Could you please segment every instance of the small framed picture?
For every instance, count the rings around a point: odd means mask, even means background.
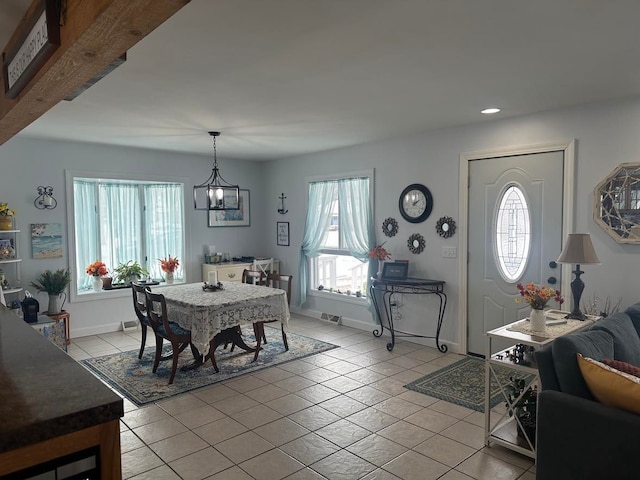
[[[250,226],[250,199],[249,190],[240,190],[238,209],[236,210],[231,210],[217,211],[215,210],[209,211],[208,227],[223,227],[246,226]],[[231,203],[231,199],[225,200],[227,203]]]
[[[277,222],[277,246],[290,246],[289,226],[289,222]]]

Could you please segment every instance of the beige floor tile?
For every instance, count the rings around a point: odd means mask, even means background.
[[[264,381],[268,383],[274,383],[285,379],[295,375],[291,373],[276,366],[259,371],[253,374],[254,377]]]
[[[282,417],[282,414],[262,404],[258,404],[258,405],[229,416],[245,426],[249,429],[253,429]]]
[[[453,403],[441,400],[429,406],[430,409],[434,410],[459,419],[465,419],[469,416],[476,412],[473,410]]]
[[[370,433],[368,430],[348,421],[345,419],[341,419],[331,424],[319,429],[315,432],[319,435],[341,447],[344,448],[369,435]]]
[[[200,437],[211,445],[213,446],[221,442],[241,434],[247,431],[246,427],[231,418],[226,417],[219,420],[204,425],[193,430]]]
[[[325,477],[330,480],[351,480],[358,479],[376,469],[374,465],[344,450],[341,450],[310,466],[311,468]]]
[[[450,439],[441,435],[435,435],[413,448],[413,450],[437,461],[453,468],[470,456],[476,453],[476,449]]]
[[[298,471],[287,478],[287,480],[326,480],[326,478],[309,468],[307,468]]]
[[[169,418],[149,424],[133,429],[134,433],[143,440],[147,445],[187,431],[187,429],[184,425],[173,418]]]
[[[301,376],[292,374],[292,376],[274,383],[274,385],[287,391],[291,393],[294,393],[298,391],[311,386],[318,383],[314,381]]]
[[[341,376],[329,380],[321,384],[343,394],[349,391],[354,390],[365,385],[360,382],[345,376]]]
[[[418,349],[413,351],[406,354],[406,356],[412,358],[425,362],[430,362],[444,355],[435,348],[424,348],[422,349]]]
[[[421,378],[425,375],[415,370],[406,370],[393,375],[392,374],[389,378],[405,385]]]
[[[249,391],[269,384],[267,382],[252,375],[244,375],[224,382],[224,385],[240,393],[245,393]]]
[[[442,476],[439,480],[474,480],[473,478],[469,476],[455,470],[451,470]]]
[[[375,409],[401,419],[413,414],[423,409],[423,407],[397,397],[393,397],[379,403],[374,406]]]
[[[413,368],[412,367],[412,371],[419,373],[423,376],[434,372],[443,367],[430,363],[424,363],[422,364],[417,366]]]
[[[209,404],[224,400],[237,395],[236,391],[226,386],[227,385],[218,384],[213,386],[201,389],[194,392],[193,395],[201,399]]]
[[[283,370],[296,374],[301,374],[309,371],[313,369],[310,368],[310,364],[301,360],[290,362],[280,365]]]
[[[429,406],[439,401],[439,400],[433,397],[418,392],[407,390],[396,397],[424,407]]]
[[[175,416],[188,411],[194,410],[207,405],[206,402],[195,396],[190,394],[183,394],[158,403],[156,404],[170,415]]]
[[[239,394],[210,404],[215,408],[227,415],[231,415],[255,406],[260,404],[257,401],[243,394]]]
[[[240,464],[240,467],[247,472],[254,478],[264,480],[280,480],[300,470],[304,469],[305,466],[280,450],[275,449],[260,455]]]
[[[457,466],[456,470],[466,474],[477,480],[513,480],[518,478],[524,473],[524,469],[520,468],[489,455],[479,452]]]
[[[327,425],[339,420],[340,417],[324,409],[317,405],[313,406],[290,415],[287,417],[311,431],[314,431]]]
[[[486,447],[482,448],[481,452],[495,457],[524,469],[529,469],[533,468],[535,473],[535,464],[531,458],[508,449],[499,445],[492,445],[490,448]]]
[[[168,465],[184,480],[199,480],[208,477],[233,466],[233,463],[214,448],[210,447],[173,461]]]
[[[318,405],[341,417],[346,417],[364,409],[369,408],[364,404],[345,395],[341,395],[321,403]]]
[[[365,386],[358,389],[349,392],[348,391],[346,395],[362,403],[370,406],[374,405],[391,397],[390,395],[369,386]]]
[[[388,362],[402,367],[406,369],[412,369],[426,362],[413,358],[407,355],[395,357]]]
[[[174,416],[174,418],[184,424],[188,428],[193,429],[220,419],[225,417],[226,415],[215,408],[205,404],[205,406],[191,410],[185,412]]]
[[[220,443],[216,444],[215,448],[237,465],[238,464],[265,452],[273,449],[274,445],[268,442],[255,433],[249,431]]]
[[[378,469],[363,477],[362,476],[362,480],[402,480],[394,475],[382,469]]]
[[[326,381],[336,377],[340,376],[341,374],[329,370],[323,367],[324,368],[313,368],[303,372],[299,373],[299,375],[307,379],[318,383]]]
[[[246,391],[245,395],[261,403],[265,403],[288,394],[288,391],[274,385],[269,384],[247,392]]]
[[[396,396],[402,394],[407,390],[404,387],[404,385],[409,382],[403,382],[395,380],[389,376],[388,378],[380,381],[371,383],[370,386],[377,389],[382,391],[392,396]]]
[[[447,466],[413,451],[409,451],[404,454],[396,458],[382,467],[384,469],[403,479],[435,480],[440,477],[450,469]]]
[[[432,360],[430,363],[444,367],[463,359],[465,355],[453,354],[449,354],[449,353]]]
[[[354,357],[358,356],[359,352],[342,348],[331,350],[326,352],[326,356],[335,358],[337,360],[347,360]],[[336,363],[334,362],[328,362],[327,365],[331,363]]]
[[[371,370],[367,368],[362,368],[362,369],[346,374],[345,376],[365,384],[378,381],[387,377],[380,373]]]
[[[176,474],[171,468],[166,465],[164,465],[138,475],[131,477],[131,480],[181,480],[181,477]]]
[[[387,463],[407,451],[407,448],[376,434],[372,434],[349,446],[347,450],[356,455],[379,467]]]
[[[206,478],[205,480],[255,480],[248,473],[244,472],[239,466],[234,466],[223,471]]]
[[[336,373],[340,375],[345,375],[351,372],[353,372],[362,368],[358,365],[351,363],[347,361],[339,361],[330,364],[324,367],[325,369]]]
[[[163,461],[167,463],[182,457],[196,452],[209,447],[209,444],[192,432],[189,431],[148,445]]]
[[[120,433],[120,439],[121,453],[125,453],[129,451],[137,449],[145,446],[144,442],[136,435],[131,431],[127,429],[126,431]]]
[[[399,421],[399,419],[388,414],[371,407],[360,411],[346,418],[350,421],[374,433]]]
[[[318,367],[322,367],[335,362],[339,360],[338,358],[327,355],[323,353],[304,358],[302,360]]]
[[[435,435],[435,433],[404,421],[399,421],[377,432],[378,435],[380,435],[408,448],[412,448]]]
[[[294,394],[289,394],[266,403],[265,405],[283,415],[288,415],[313,406],[313,403]]]
[[[445,429],[459,421],[453,417],[426,408],[420,411],[403,419],[408,422],[437,433]]]
[[[404,368],[400,366],[387,361],[388,362],[383,362],[372,365],[368,369],[381,374],[388,376],[396,374],[405,370]]]
[[[254,429],[253,431],[269,442],[276,446],[279,446],[309,433],[307,429],[287,418],[281,418],[272,422]]]
[[[442,435],[474,448],[478,450],[483,448],[484,444],[484,429],[475,425],[462,421],[459,422],[443,430],[440,435]]]
[[[130,478],[137,475],[163,465],[163,461],[148,447],[146,446],[121,454],[122,470],[122,475],[124,479]]]
[[[339,395],[339,392],[332,389],[323,385],[317,384],[310,387],[297,391],[295,394],[310,401],[314,403],[320,403],[334,397]]]
[[[171,417],[167,413],[156,405],[146,407],[137,409],[126,413],[122,419],[123,422],[130,428],[134,428]]]
[[[305,465],[310,465],[334,453],[340,449],[338,446],[331,442],[314,433],[311,433],[280,446],[281,450],[290,455]]]

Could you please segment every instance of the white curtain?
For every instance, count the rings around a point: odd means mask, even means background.
[[[91,287],[91,277],[84,272],[87,266],[100,258],[100,252],[97,240],[99,234],[97,222],[96,203],[96,183],[74,180],[74,213],[75,227],[76,263],[76,274],[77,290],[87,289]]]

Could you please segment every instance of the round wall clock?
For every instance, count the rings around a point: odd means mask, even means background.
[[[433,206],[433,199],[431,193],[427,187],[418,183],[407,186],[402,192],[399,199],[399,209],[403,218],[409,222],[414,223],[420,223],[427,219],[431,213]]]
[[[407,245],[410,251],[415,254],[420,254],[424,250],[425,246],[425,241],[423,236],[417,233],[413,233],[409,238],[407,242]]]
[[[394,218],[388,217],[390,218],[385,219],[382,225],[382,230],[384,234],[388,237],[392,237],[396,235],[398,231],[398,223]]]
[[[438,221],[436,225],[436,230],[438,234],[442,237],[447,238],[451,237],[455,234],[456,226],[455,221],[450,217],[441,217]]]

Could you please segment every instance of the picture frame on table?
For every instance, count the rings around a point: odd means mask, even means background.
[[[290,246],[289,222],[277,222],[277,246]]]
[[[238,210],[212,210],[208,212],[208,227],[227,227],[250,226],[250,191],[241,189],[240,192]],[[228,202],[226,198],[224,202]],[[229,199],[229,203],[231,203],[231,199]]]

